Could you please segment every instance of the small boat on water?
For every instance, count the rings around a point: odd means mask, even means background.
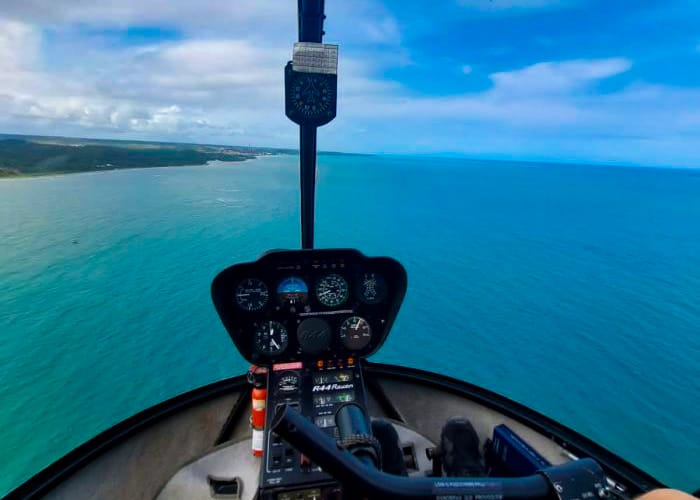
[[[409,279],[401,263],[389,257],[369,257],[354,249],[313,249],[317,129],[336,117],[338,46],[323,43],[324,0],[299,0],[299,40],[285,69],[286,115],[300,126],[300,153],[302,250],[268,251],[255,262],[239,263],[221,271],[211,285],[212,298],[222,322],[242,356],[252,364],[248,373],[193,390],[140,412],[86,442],[15,489],[8,498],[209,500],[217,498],[295,500],[358,498],[466,499],[475,500],[528,499],[590,500],[608,498],[628,499],[663,485],[648,474],[589,439],[547,417],[495,393],[440,373],[440,359],[435,359],[436,373],[366,361],[382,347],[400,310]],[[431,349],[429,335],[423,349]]]

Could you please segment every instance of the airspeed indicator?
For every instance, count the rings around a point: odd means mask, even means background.
[[[267,302],[269,294],[268,289],[264,282],[256,278],[250,278],[241,282],[237,287],[235,293],[235,299],[238,306],[247,311],[258,311],[262,309]]]

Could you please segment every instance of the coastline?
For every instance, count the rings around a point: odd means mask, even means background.
[[[99,168],[81,171],[64,171],[48,172],[26,173],[19,172],[15,174],[7,175],[0,174],[0,181],[51,177],[60,177],[68,175],[76,175],[91,174],[108,173],[125,170],[145,170],[164,169],[188,167],[206,167],[213,163],[243,163],[264,158],[281,156],[285,153],[278,153],[276,154],[268,154],[252,155],[248,158],[232,160],[209,160],[203,163],[180,165],[137,166],[123,167]]]
[[[195,144],[137,143],[126,141],[112,141],[89,139],[77,139],[34,136],[13,136],[0,133],[0,179],[8,179],[67,174],[140,168],[191,166],[203,166],[213,161],[238,162],[281,154],[287,151],[281,149],[257,147],[199,145]]]

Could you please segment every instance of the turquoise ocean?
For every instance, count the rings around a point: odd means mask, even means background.
[[[390,338],[373,360],[417,367],[450,375],[494,390],[546,414],[592,438],[671,485],[687,489],[700,488],[700,170],[539,164],[388,156],[320,156],[317,209],[317,246],[355,247],[369,255],[393,255],[407,267],[410,288]],[[128,416],[165,399],[210,382],[241,373],[247,367],[219,322],[209,296],[209,284],[217,272],[232,263],[254,259],[269,248],[297,248],[299,244],[297,159],[292,156],[274,156],[241,163],[216,163],[206,166],[131,170],[0,180],[0,496],[77,445]]]

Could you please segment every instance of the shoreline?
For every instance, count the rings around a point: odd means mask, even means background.
[[[192,144],[175,144],[151,142],[112,141],[108,140],[63,138],[44,136],[29,136],[0,134],[0,179],[10,179],[120,170],[165,167],[204,166],[214,161],[229,163],[239,162],[287,153],[285,149],[242,146],[216,146]]]
[[[206,163],[181,165],[162,165],[149,167],[145,166],[140,166],[116,168],[97,168],[89,170],[79,171],[62,171],[34,173],[21,173],[14,175],[0,176],[0,182],[7,180],[13,180],[52,177],[61,177],[71,175],[110,173],[117,171],[134,170],[146,170],[165,169],[187,167],[205,167],[215,162],[222,163],[243,163],[269,157],[284,156],[283,152],[276,154],[272,154],[250,155],[253,157],[244,159],[225,161],[227,160],[208,160]]]

